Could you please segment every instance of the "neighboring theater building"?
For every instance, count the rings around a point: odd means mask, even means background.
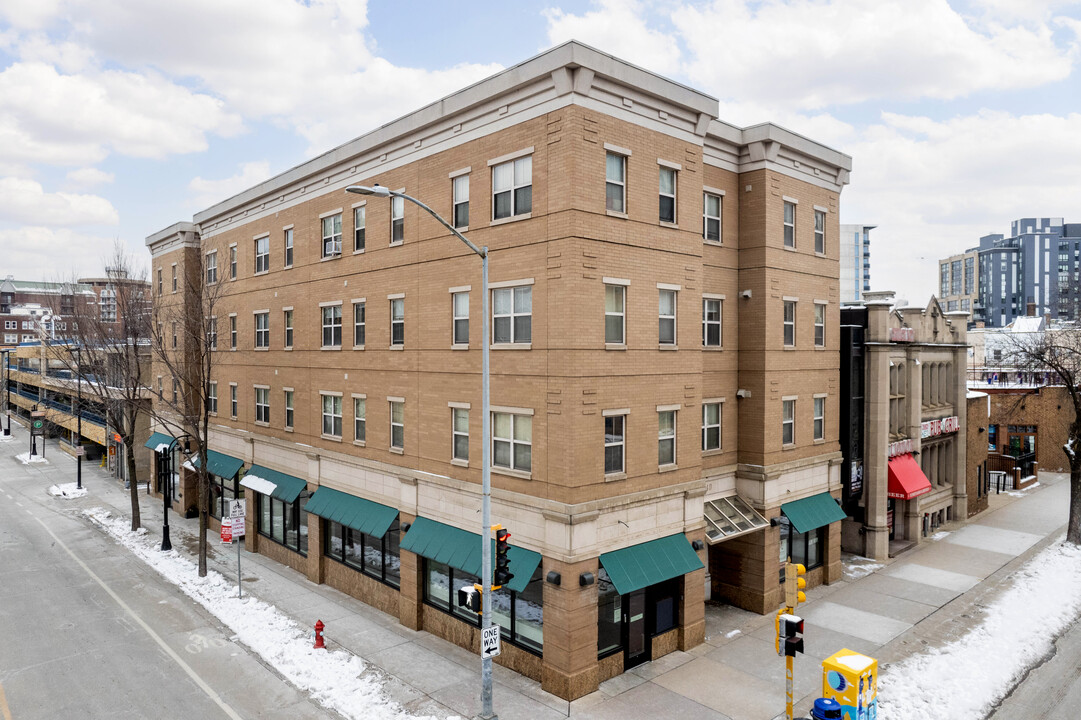
[[[494,598],[505,644],[499,660],[564,698],[578,698],[628,668],[704,641],[706,595],[764,614],[782,600],[779,571],[786,556],[807,564],[810,585],[840,579],[840,453],[838,432],[839,194],[848,180],[850,157],[770,124],[739,129],[719,121],[717,100],[574,42],[559,46],[314,159],[148,237],[157,304],[177,302],[176,280],[192,274],[225,290],[216,308],[210,470],[216,476],[212,513],[220,518],[228,498],[243,492],[249,501],[247,546],[397,616],[403,624],[479,649],[477,617],[455,606],[455,588],[475,582],[480,571],[481,375],[480,260],[412,203],[346,194],[346,186],[380,184],[423,200],[490,253],[493,520],[512,531],[512,582]],[[192,508],[194,488],[177,457],[176,507]],[[147,444],[155,450],[172,439],[160,434]]]
[[[965,375],[967,355],[966,334],[968,311],[944,312],[934,296],[926,307],[893,307],[893,292],[866,292],[862,305],[842,308],[841,443],[845,456],[842,504],[849,517],[843,522],[843,548],[873,559],[884,559],[920,541],[945,522],[969,517],[966,460],[968,414]]]

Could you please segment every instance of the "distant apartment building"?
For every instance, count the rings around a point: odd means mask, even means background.
[[[872,225],[852,224],[841,224],[840,229],[840,285],[842,302],[857,302],[861,300],[864,292],[870,291],[870,231],[877,226]]]
[[[512,532],[512,581],[495,595],[495,617],[505,642],[498,662],[541,682],[545,690],[572,700],[636,665],[704,642],[706,596],[764,614],[782,602],[782,567],[788,557],[807,565],[810,585],[840,580],[840,450],[838,439],[839,198],[852,164],[848,156],[770,124],[738,128],[719,121],[717,100],[571,41],[367,134],[148,237],[156,304],[164,308],[186,301],[172,277],[192,277],[221,290],[213,318],[210,453],[212,516],[220,518],[230,497],[248,497],[247,547],[391,613],[403,624],[479,649],[478,616],[457,606],[455,589],[479,581],[482,437],[481,344],[491,346],[492,517]],[[480,247],[490,248],[490,337],[481,337],[481,262],[441,225],[407,201],[347,194],[346,186],[378,184],[425,201]],[[188,470],[178,470],[177,506],[191,508],[195,489]],[[147,443],[155,451],[172,440],[162,431]],[[155,389],[170,391],[159,365]]]
[[[972,312],[979,304],[979,275],[977,271],[979,264],[979,248],[972,248],[961,254],[939,261],[939,302],[947,312],[962,311]]]

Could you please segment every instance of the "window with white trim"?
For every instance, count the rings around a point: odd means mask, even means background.
[[[354,347],[364,347],[366,338],[366,301],[353,302],[354,332]]]
[[[794,444],[794,417],[795,399],[789,399],[787,400],[782,400],[782,445],[788,445]]]
[[[265,236],[254,240],[255,246],[255,274],[264,273],[269,271],[269,236]],[[235,254],[235,247],[233,251]]]
[[[354,440],[357,442],[366,442],[366,398],[360,397],[354,397]]]
[[[237,245],[231,245],[229,249],[230,261],[230,279],[235,280],[237,277]]]
[[[525,472],[531,471],[531,439],[532,417],[528,415],[499,412],[492,412],[492,466]]]
[[[452,459],[468,462],[469,456],[469,410],[466,408],[458,408],[452,408]]]
[[[261,423],[270,423],[269,389],[265,388],[255,387],[255,421]]]
[[[531,286],[526,286],[492,289],[493,336],[492,344],[523,344],[531,342]]]
[[[815,314],[814,323],[814,335],[816,347],[825,347],[825,323],[826,305],[823,303],[814,303],[814,310]]]
[[[606,152],[606,210],[621,213],[626,213],[626,165],[627,159],[624,155],[612,152]]]
[[[676,411],[672,410],[658,411],[658,466],[674,465],[676,461]]]
[[[292,267],[294,258],[293,256],[294,248],[294,232],[293,228],[288,228],[284,230],[284,266],[287,268]]]
[[[294,390],[284,390],[284,397],[285,421],[285,427],[290,429],[294,427]]]
[[[390,244],[396,244],[404,242],[404,198],[397,196],[391,196],[391,239]]]
[[[176,293],[178,289],[178,281],[177,266],[174,262],[171,267],[171,292]]]
[[[161,296],[163,295],[163,285],[162,274],[162,270],[160,267],[157,269],[158,291],[158,295]]]
[[[5,320],[5,330],[18,330],[18,321]]]
[[[404,402],[398,401],[390,401],[390,447],[399,450],[404,450]]]
[[[625,471],[624,459],[625,441],[625,415],[614,415],[604,417],[604,471],[606,475],[620,474]]]
[[[676,332],[677,293],[675,290],[661,289],[659,293],[659,344],[666,345],[676,345]]]
[[[814,214],[815,220],[815,228],[814,232],[815,240],[815,252],[821,254],[825,254],[825,236],[826,212],[821,210],[816,209]]]
[[[625,344],[625,287],[621,285],[605,284],[605,343],[610,344]]]
[[[294,335],[293,322],[293,309],[283,310],[284,342],[284,347],[289,348],[293,346]]]
[[[796,336],[795,320],[796,316],[796,301],[783,300],[783,344],[787,347],[795,346]]]
[[[354,213],[354,252],[360,252],[365,250],[366,244],[366,205],[362,205],[353,209]]]
[[[672,168],[661,166],[659,170],[659,219],[661,222],[676,223],[676,205],[677,171]]]
[[[209,320],[207,332],[207,344],[212,351],[217,351],[217,318],[212,316]]]
[[[238,334],[237,329],[237,317],[235,314],[230,316],[230,348],[235,350],[237,347],[237,338]]]
[[[255,322],[255,348],[269,348],[269,312],[263,312],[261,313],[256,313],[254,318]]]
[[[722,242],[721,233],[722,205],[723,200],[721,196],[707,192],[704,194],[703,223],[703,238],[708,242],[720,244]]]
[[[722,449],[722,404],[718,402],[702,403],[702,448],[703,452]]]
[[[454,177],[452,181],[453,226],[460,229],[469,226],[469,173]]]
[[[703,346],[710,347],[720,347],[722,343],[722,300],[718,298],[704,298],[702,319],[703,329]]]
[[[813,434],[814,440],[824,440],[824,429],[825,397],[814,397]]]
[[[342,397],[339,395],[330,395],[322,394],[322,434],[328,436],[341,438],[342,433]]]
[[[207,402],[207,409],[209,413],[216,414],[218,409],[218,396],[217,387],[218,383],[215,381],[210,381],[208,385]]]
[[[452,300],[453,344],[468,344],[469,340],[469,292],[457,292],[452,294]]]
[[[493,220],[497,220],[530,213],[532,204],[532,156],[527,156],[492,166]]]
[[[322,347],[340,347],[342,343],[342,309],[341,305],[333,305],[331,306],[324,306],[322,309]]]
[[[322,218],[322,258],[338,256],[341,254],[341,236],[342,232],[341,225],[341,212],[333,215]]]
[[[795,242],[796,204],[788,201],[784,201],[783,206],[783,243],[785,247],[795,248]]]
[[[207,284],[215,284],[217,281],[217,250],[206,254],[205,264],[206,268],[206,280]]]
[[[230,405],[231,417],[235,419],[238,414],[238,409],[237,386],[234,384],[230,384]]]
[[[396,298],[390,300],[391,340],[391,346],[404,346],[404,298]]]
[[[172,345],[172,349],[177,349],[178,345],[178,334],[177,323],[173,322],[171,325]]]
[[[13,334],[4,334],[4,340],[6,344],[14,344],[18,343],[18,337],[19,337],[17,333]]]

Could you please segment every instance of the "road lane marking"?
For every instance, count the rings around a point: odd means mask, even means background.
[[[2,684],[0,684],[0,714],[2,714],[3,720],[13,720],[8,706]]]
[[[43,521],[35,517],[45,530],[54,538],[55,542],[69,554],[99,586],[103,588],[126,613],[140,625],[151,637],[188,675],[204,692],[213,701],[233,720],[242,720],[241,716],[234,711],[179,655],[137,614],[102,580],[78,557],[67,546]],[[11,720],[10,715],[6,715],[4,720]]]

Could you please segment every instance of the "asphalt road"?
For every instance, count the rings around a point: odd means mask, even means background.
[[[56,479],[58,469],[73,462],[56,452],[49,466],[38,468],[21,465],[13,456],[26,450],[21,443],[0,443],[0,720],[76,718],[268,718],[326,718],[338,716],[317,706],[230,638],[230,632],[168,582],[79,516],[64,500],[50,496],[46,490]]]
[[[1081,716],[1081,674],[1081,621],[1077,621],[1057,641],[1054,653],[1046,662],[1032,670],[1011,695],[1002,702],[997,710],[988,716],[988,720],[1075,720]]]

